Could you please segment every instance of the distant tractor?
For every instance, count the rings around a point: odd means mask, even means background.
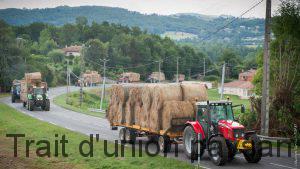
[[[231,161],[235,155],[238,151],[244,154],[245,159],[250,163],[256,163],[261,160],[262,154],[261,142],[259,138],[255,132],[251,131],[245,132],[244,126],[235,121],[232,109],[232,103],[229,101],[218,101],[214,102],[197,102],[197,110],[196,117],[194,121],[188,121],[184,130],[183,135],[183,141],[185,153],[190,159],[197,160],[197,153],[201,156],[203,155],[205,149],[207,149],[210,158],[215,165],[224,165],[227,161]],[[243,113],[245,109],[243,105],[241,110]],[[200,152],[198,153],[198,146],[200,146]],[[200,141],[198,140],[198,136],[201,136]]]
[[[146,82],[151,83],[158,83],[160,81],[164,81],[165,79],[165,74],[162,72],[152,72],[151,76],[150,74],[147,80],[146,81]]]
[[[45,111],[49,111],[50,109],[50,101],[48,95],[48,87],[46,82],[42,82],[41,79],[41,74],[40,72],[36,72],[34,73],[25,73],[25,76],[24,81],[21,82],[21,100],[23,103],[23,107],[26,107],[29,111],[33,111],[35,107],[41,107],[41,109]]]
[[[139,73],[129,72],[125,72],[121,74],[117,82],[118,83],[129,83],[136,82],[140,81],[140,75]]]
[[[11,99],[12,103],[14,103],[19,100],[20,100],[21,85],[21,81],[19,80],[14,80],[11,88]]]

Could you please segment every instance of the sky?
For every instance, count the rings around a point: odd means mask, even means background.
[[[239,16],[245,11],[262,0],[0,0],[0,9],[11,8],[52,8],[57,6],[61,6],[65,5],[70,6],[99,6],[118,7],[127,9],[131,11],[136,11],[145,14],[152,14],[154,13],[162,15],[167,15],[179,13],[195,13],[207,15],[226,15]],[[265,7],[266,1],[264,0],[261,4],[251,11],[243,17],[248,17],[265,18]],[[273,11],[272,14],[274,14],[280,3],[280,0],[272,0],[272,7]]]

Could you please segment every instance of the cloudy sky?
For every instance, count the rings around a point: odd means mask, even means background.
[[[178,13],[196,13],[208,15],[229,15],[238,16],[245,11],[255,4],[262,0],[0,0],[0,8],[50,8],[64,5],[73,6],[91,5],[101,6],[118,7],[125,8],[132,11],[137,11],[146,14],[150,14],[155,13],[165,15],[173,14]],[[251,11],[244,17],[256,17],[263,18],[265,15],[265,0],[261,4]],[[272,0],[273,15],[280,3],[280,0]]]

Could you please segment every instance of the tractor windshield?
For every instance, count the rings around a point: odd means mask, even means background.
[[[210,107],[211,114],[211,118],[212,122],[216,123],[220,120],[234,120],[232,109],[231,105],[215,105]]]
[[[34,94],[38,95],[42,95],[43,93],[43,88],[34,88]]]

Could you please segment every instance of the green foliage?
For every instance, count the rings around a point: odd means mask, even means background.
[[[61,50],[53,49],[55,50],[50,51],[47,55],[55,64],[58,63],[62,63],[64,61],[65,55]]]

